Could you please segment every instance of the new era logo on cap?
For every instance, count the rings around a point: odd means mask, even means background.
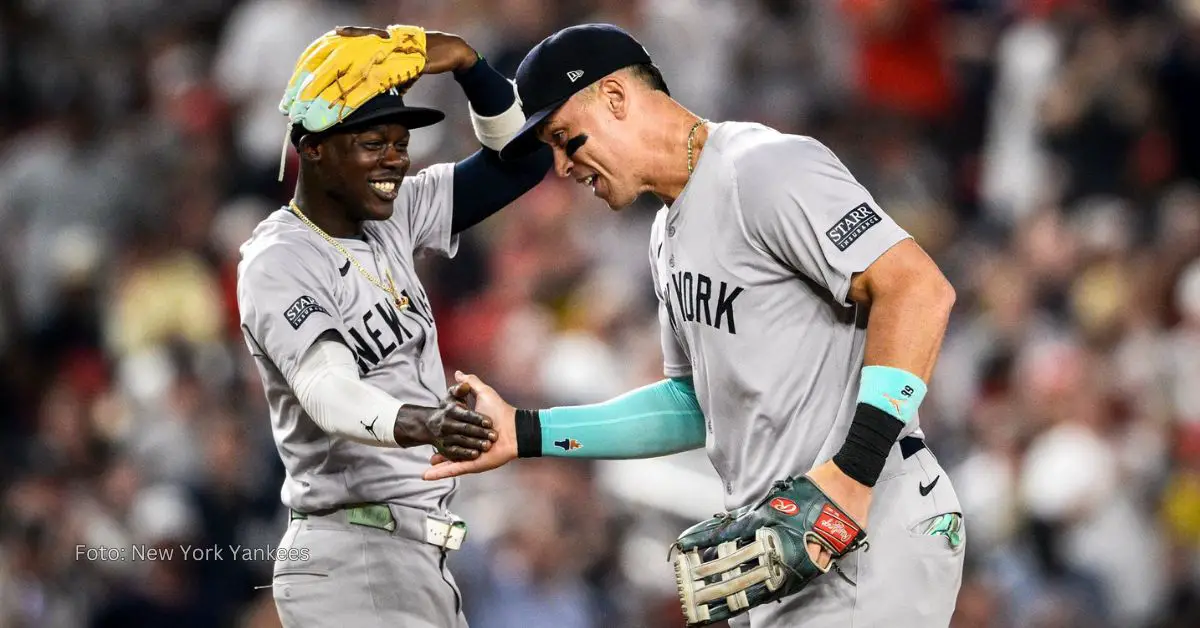
[[[590,84],[615,71],[631,65],[650,64],[651,60],[645,48],[627,32],[612,24],[586,24],[568,27],[549,36],[533,48],[522,61],[515,74],[515,80],[526,122],[501,151],[501,157],[507,161],[533,152],[540,145],[535,131],[552,113],[572,96]]]

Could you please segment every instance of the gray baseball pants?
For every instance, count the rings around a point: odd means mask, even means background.
[[[291,521],[281,542],[273,579],[273,595],[283,628],[468,628],[461,607],[461,596],[454,579],[446,567],[445,550],[421,540],[425,522],[422,512],[393,505],[391,509],[397,523],[395,532],[349,523],[342,512]]]

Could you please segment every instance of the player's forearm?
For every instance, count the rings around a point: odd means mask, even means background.
[[[895,246],[856,279],[851,291],[856,301],[870,304],[864,363],[860,378],[856,410],[843,446],[833,458],[834,464],[847,476],[867,487],[874,485],[897,438],[914,419],[924,397],[943,338],[954,299],[954,291],[931,260],[910,240]]]
[[[406,448],[423,445],[435,445],[440,453],[457,460],[470,459],[487,450],[496,437],[483,417],[448,401],[439,407],[404,404],[381,389],[359,378],[353,355],[345,344],[326,336],[314,343],[302,358],[290,383],[307,415],[326,433],[369,445]],[[473,422],[474,426],[464,425],[463,421]]]
[[[475,225],[502,209],[541,182],[552,163],[553,157],[548,147],[543,147],[529,155],[512,161],[502,161],[498,153],[490,149],[483,148],[455,165],[453,179],[453,200],[452,233],[459,233]]]
[[[512,84],[481,57],[477,56],[475,62],[468,67],[454,72],[454,79],[458,82],[469,102],[471,110],[479,116],[490,117],[500,115],[514,105],[516,98]]]
[[[402,430],[397,434],[403,403],[383,391],[359,379],[353,355],[345,345],[335,340],[318,340],[303,356],[290,383],[306,413],[325,433],[367,444],[386,447],[405,447],[414,444]],[[401,436],[405,441],[398,441],[397,436]]]
[[[524,457],[548,456],[599,459],[651,458],[699,448],[705,444],[705,422],[690,379],[668,379],[629,392],[610,400],[595,404],[531,411],[519,410],[517,414],[517,433],[518,455]]]
[[[479,56],[469,68],[454,73],[455,80],[459,83],[467,97],[470,120],[477,139],[487,149],[498,152],[515,135],[525,122],[525,117],[517,98],[515,85],[490,66],[486,60]]]
[[[940,351],[955,297],[955,291],[941,274],[936,272],[919,275],[905,285],[882,290],[873,295],[867,331],[864,364],[886,366],[901,369],[914,374],[927,383],[931,376]]]
[[[552,163],[552,156],[547,148],[511,162],[500,161],[498,152],[522,126],[525,119],[512,84],[480,56],[472,66],[454,74],[468,99],[472,127],[483,148],[455,165],[452,233],[459,233],[477,224],[511,203],[542,180]]]

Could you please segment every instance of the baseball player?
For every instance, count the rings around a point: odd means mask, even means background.
[[[451,460],[469,460],[491,447],[496,436],[490,421],[440,392],[447,387],[429,300],[413,267],[419,254],[455,255],[458,233],[500,209],[539,182],[551,164],[550,151],[503,163],[496,152],[524,121],[513,87],[458,36],[393,25],[386,30],[354,27],[329,31],[303,54],[280,107],[289,117],[289,138],[301,157],[294,199],[260,223],[242,249],[237,292],[245,341],[259,370],[271,412],[273,434],[286,470],[281,499],[292,513],[274,567],[273,595],[284,627],[401,626],[419,628],[466,626],[454,579],[446,568],[446,551],[459,548],[467,526],[448,509],[458,480],[423,482],[420,475],[434,449]],[[410,131],[443,120],[441,111],[405,105],[402,94],[419,75],[451,72],[468,97],[472,121],[483,148],[460,162],[434,165],[408,177]]]
[[[542,41],[522,60],[516,80],[528,121],[500,154],[515,159],[543,143],[552,147],[557,175],[576,179],[615,210],[628,206],[643,192],[663,200],[652,229],[649,254],[659,307],[665,379],[599,404],[536,410],[514,409],[475,376],[455,375],[478,394],[476,409],[497,421],[497,444],[475,460],[455,462],[436,454],[424,477],[434,480],[492,468],[516,457],[634,458],[660,456],[704,446],[725,487],[726,512],[685,531],[675,543],[674,562],[683,612],[691,626],[727,620],[739,626],[878,626],[924,628],[948,625],[960,585],[964,551],[961,509],[950,480],[922,439],[918,416],[954,299],[954,291],[930,258],[883,210],[829,149],[810,137],[784,134],[756,123],[704,121],[673,100],[646,50],[630,35],[611,25],[585,25],[564,29]]]

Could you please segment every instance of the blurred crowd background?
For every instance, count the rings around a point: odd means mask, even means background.
[[[0,3],[0,542],[0,628],[275,626],[268,561],[102,561],[79,556],[75,547],[276,545],[286,525],[278,494],[282,475],[258,378],[238,331],[234,285],[239,246],[257,221],[287,200],[295,179],[294,153],[282,185],[275,178],[285,123],[275,108],[298,52],[333,25],[408,23],[461,34],[509,76],[529,47],[557,28],[585,21],[617,22],[643,39],[677,99],[705,118],[759,121],[830,145],[885,208],[933,255],[957,288],[958,303],[921,419],[931,447],[953,475],[968,521],[968,562],[954,627],[1200,627],[1200,0],[11,0]],[[652,202],[614,215],[577,185],[550,180],[469,234],[457,258],[425,265],[447,367],[480,374],[516,404],[544,405],[597,401],[660,377],[661,361],[646,252]],[[451,556],[475,628],[681,627],[666,548],[681,529],[720,510],[721,490],[701,451],[656,460],[603,463],[525,461],[465,482],[455,507],[472,525],[467,547]],[[413,134],[417,165],[459,159],[476,149],[460,90],[447,76],[419,81],[408,100],[445,108],[448,122]]]

